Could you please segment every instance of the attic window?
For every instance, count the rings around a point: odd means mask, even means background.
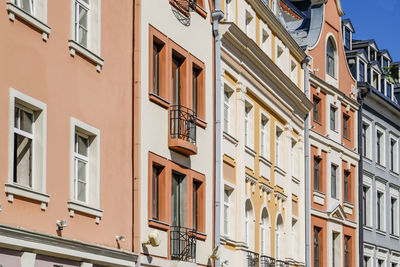
[[[346,49],[351,50],[350,43],[351,38],[351,34],[348,28],[345,28],[345,36],[344,41],[345,39],[345,44],[344,44]]]

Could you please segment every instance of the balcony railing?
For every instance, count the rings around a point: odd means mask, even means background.
[[[259,267],[259,254],[251,251],[248,251],[247,253],[247,257],[248,267]]]
[[[190,262],[195,262],[196,256],[196,231],[194,230],[178,226],[171,226],[170,235],[170,247],[171,259],[174,260]]]
[[[196,116],[192,110],[181,105],[175,105],[170,107],[170,135],[172,139],[181,139],[189,142],[196,145]]]
[[[194,10],[195,10],[197,4],[197,0],[173,0],[178,7],[180,9],[184,10],[186,12],[190,12]]]
[[[274,258],[268,256],[264,256],[264,255],[260,257],[260,266],[258,267],[288,267],[299,266],[290,262],[281,260],[277,260]]]

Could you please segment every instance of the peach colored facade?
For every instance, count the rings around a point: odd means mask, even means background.
[[[45,266],[50,263],[66,266],[134,266],[137,257],[133,252],[132,211],[132,133],[133,13],[133,1],[113,0],[96,0],[88,8],[91,20],[96,15],[98,20],[89,22],[88,42],[97,37],[97,43],[88,49],[76,48],[71,44],[75,1],[41,1],[44,6],[35,6],[33,16],[21,13],[22,8],[2,0],[0,7],[0,34],[5,37],[0,44],[0,148],[0,206],[0,263],[9,262],[11,266]],[[12,107],[17,104],[40,113],[43,128],[39,129],[39,117],[33,124],[34,129],[33,176],[33,186],[23,187],[13,180],[10,164],[13,159],[12,133],[14,126],[10,123],[15,119]],[[74,160],[73,151],[75,130],[87,134],[89,142],[87,202],[75,203],[73,194]],[[67,220],[67,225],[61,231],[57,230],[56,220]],[[38,179],[42,181],[40,190],[34,186]],[[38,19],[39,10],[44,10],[45,15]],[[35,172],[39,165],[44,167],[40,173]],[[52,30],[45,36],[46,26]],[[41,107],[34,106],[36,102],[41,103]],[[42,149],[40,156],[35,153]],[[88,129],[81,129],[87,124]]]

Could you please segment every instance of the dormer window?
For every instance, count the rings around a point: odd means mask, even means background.
[[[351,50],[351,45],[350,47],[351,43],[350,43],[351,41],[351,34],[349,30],[350,29],[345,28],[344,45],[346,49]]]
[[[389,64],[388,59],[387,60],[384,56],[382,60],[383,67],[388,67]]]
[[[358,80],[360,82],[364,82],[365,80],[365,64],[363,62],[359,61],[359,65]]]
[[[376,56],[375,52],[376,54],[375,50],[371,49],[370,50],[370,58],[369,56],[370,61],[375,61],[376,60]]]
[[[329,38],[327,42],[326,59],[326,73],[330,75],[331,77],[335,77],[336,73],[335,72],[335,62],[336,46],[332,38]]]

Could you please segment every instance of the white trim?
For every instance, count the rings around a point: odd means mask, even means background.
[[[15,17],[17,17],[21,19],[42,32],[42,39],[46,41],[48,40],[48,37],[51,31],[51,28],[46,24],[31,14],[28,13],[23,10],[12,2],[7,2],[7,9],[9,17],[10,20],[14,22],[15,21]]]
[[[45,234],[11,226],[0,224],[0,246],[21,251],[34,251],[39,254],[44,254],[58,257],[61,255],[65,258],[71,260],[89,262],[100,265],[125,266],[134,267],[137,260],[138,255],[128,251],[97,245],[56,236]]]
[[[14,183],[14,184],[7,183],[6,185],[5,183],[5,192],[7,193],[9,202],[13,202],[14,196],[15,195],[20,196],[31,199],[36,200],[42,203],[41,207],[43,211],[44,209],[45,211],[46,207],[50,200],[50,196],[31,189],[32,188],[25,187]]]
[[[83,122],[71,117],[70,136],[70,200],[68,203],[68,207],[70,211],[70,217],[74,216],[74,210],[77,210],[81,212],[96,216],[96,224],[102,216],[102,210],[100,210],[100,134],[100,130]],[[75,200],[75,189],[74,184],[75,174],[75,170],[74,166],[75,162],[75,134],[78,132],[87,135],[89,138],[89,145],[88,152],[90,156],[88,164],[88,168],[90,168],[89,175],[87,178],[88,189],[85,203]]]
[[[98,55],[91,51],[85,47],[84,47],[75,41],[73,40],[69,40],[68,43],[71,56],[73,56],[73,58],[76,54],[77,53],[91,61],[96,64],[96,68],[99,73],[101,71],[104,64],[104,60]]]

